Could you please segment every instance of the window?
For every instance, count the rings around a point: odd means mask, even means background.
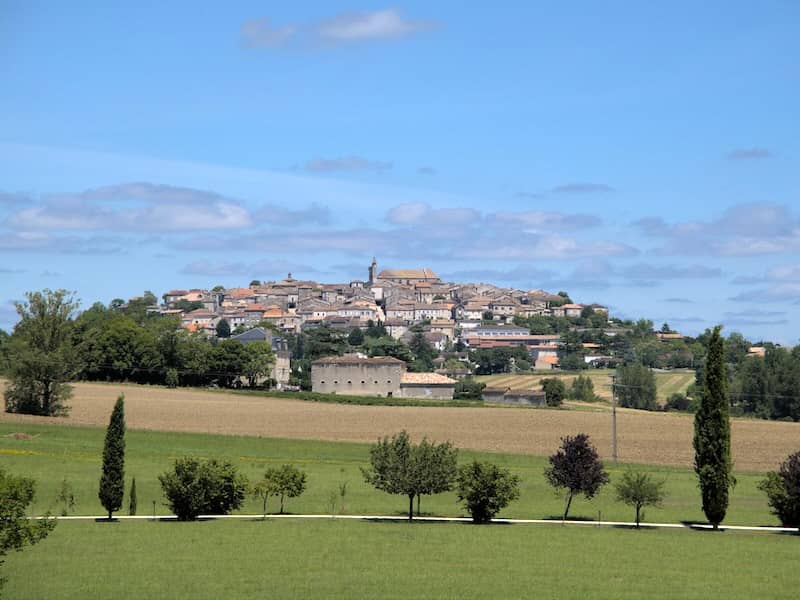
[[[325,381],[324,380],[320,382],[323,386],[325,383]]]
[[[361,384],[364,385],[365,383],[364,379],[363,381],[362,379]]]
[[[353,383],[351,382],[353,381],[349,380],[346,382],[350,385]]]

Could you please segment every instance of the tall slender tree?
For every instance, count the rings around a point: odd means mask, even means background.
[[[113,512],[121,510],[124,493],[124,470],[125,436],[124,395],[120,394],[115,404],[106,433],[103,453],[102,470],[99,488],[99,498],[102,504],[107,511],[109,520],[113,518]]]
[[[720,333],[721,327],[716,326],[708,341],[708,352],[705,365],[701,401],[695,416],[693,445],[695,450],[695,471],[698,477],[702,500],[702,508],[708,520],[716,530],[725,517],[729,500],[729,491],[735,482],[732,473],[730,438],[729,403],[723,340]]]

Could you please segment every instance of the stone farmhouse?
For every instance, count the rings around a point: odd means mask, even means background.
[[[380,357],[368,358],[357,355],[347,355],[323,358],[313,362],[311,368],[312,391],[333,394],[411,398],[452,399],[456,381],[440,374],[432,373],[407,373],[404,361],[391,357]]]

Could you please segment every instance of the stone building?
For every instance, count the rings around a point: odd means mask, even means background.
[[[406,372],[402,374],[400,388],[400,396],[406,398],[421,398],[447,400],[453,399],[455,384],[458,382],[443,375],[435,373],[416,373]]]
[[[230,339],[238,341],[244,345],[258,341],[262,341],[270,343],[275,355],[275,362],[269,377],[274,379],[279,390],[285,385],[288,384],[291,372],[290,365],[290,354],[287,340],[276,336],[270,331],[260,327],[256,327],[245,332],[231,337]]]
[[[401,378],[406,368],[404,361],[391,357],[382,357],[364,358],[357,355],[347,355],[322,358],[312,362],[311,369],[312,391],[319,393],[390,397],[399,395]]]
[[[485,387],[482,392],[482,398],[485,402],[495,404],[527,405],[528,406],[546,406],[545,395],[544,391],[540,390],[513,390],[509,387]]]
[[[444,399],[452,399],[456,381],[435,373],[406,373],[406,362],[392,357],[380,357],[366,358],[356,355],[347,355],[322,358],[312,363],[311,368],[312,391],[321,393],[368,396]]]

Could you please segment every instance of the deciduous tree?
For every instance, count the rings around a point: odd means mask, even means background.
[[[413,499],[421,495],[438,493],[451,489],[453,480],[453,470],[456,458],[455,449],[448,443],[438,444],[430,443],[426,440],[416,446],[412,444],[406,431],[402,431],[390,439],[385,437],[370,448],[370,469],[361,469],[366,482],[387,493],[407,496],[409,501],[408,516],[409,520],[413,520]]]
[[[635,508],[635,515],[636,527],[639,528],[642,514],[641,509],[647,506],[660,506],[664,497],[664,489],[665,482],[655,480],[647,473],[629,470],[624,473],[621,480],[615,486],[617,500]]]
[[[488,523],[500,510],[519,497],[519,477],[508,470],[491,463],[473,460],[472,463],[459,467],[457,481],[457,496],[471,516],[474,523]]]
[[[72,316],[79,305],[72,293],[62,289],[54,291],[46,289],[41,292],[26,292],[26,302],[15,303],[16,309],[20,319],[6,350],[9,364],[8,371],[10,382],[5,391],[6,411],[11,412],[50,416],[63,415],[69,411],[66,402],[71,394],[71,388],[67,383],[77,371],[70,335],[73,323]]]
[[[657,410],[657,390],[655,377],[650,369],[639,363],[633,363],[617,368],[617,383],[615,389],[620,406],[630,408],[653,410]]]
[[[35,483],[33,479],[12,475],[0,465],[0,567],[2,567],[6,554],[12,550],[18,551],[27,545],[32,545],[45,538],[55,526],[56,521],[48,518],[37,520],[28,519],[27,507],[33,502],[35,495]],[[6,578],[0,577],[0,587]]]
[[[601,486],[607,483],[609,478],[606,472],[594,446],[590,443],[588,435],[580,433],[573,437],[568,436],[563,438],[561,446],[555,454],[549,457],[550,467],[545,469],[545,476],[547,480],[554,488],[566,490],[567,497],[563,519],[567,519],[570,506],[575,495],[582,494],[588,499],[594,497]]]

